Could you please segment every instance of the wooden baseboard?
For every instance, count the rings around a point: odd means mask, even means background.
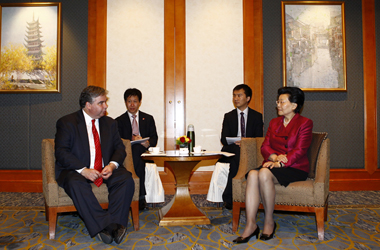
[[[0,192],[42,192],[42,170],[0,170]]]
[[[380,170],[375,171],[373,174],[369,174],[365,169],[332,169],[330,172],[330,191],[351,191],[380,190]],[[42,170],[0,170],[0,192],[42,192]],[[198,171],[193,173],[190,179],[190,194],[207,194],[212,174],[212,171]],[[162,171],[164,172],[159,172],[163,185],[166,194],[175,194],[175,180],[173,174],[169,171]]]

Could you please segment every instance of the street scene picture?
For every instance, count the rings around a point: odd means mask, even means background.
[[[0,92],[59,92],[60,88],[59,83],[59,76],[60,72],[59,68],[60,38],[60,19],[60,3],[52,3],[55,5],[45,6],[41,6],[41,4],[23,4],[19,6],[13,6],[1,5],[1,45],[0,68]]]
[[[294,4],[294,2],[282,2],[283,18],[283,38],[284,86],[295,86],[307,91],[346,91],[345,27],[344,24],[344,3],[334,4],[322,4],[328,2],[318,2],[318,4]]]

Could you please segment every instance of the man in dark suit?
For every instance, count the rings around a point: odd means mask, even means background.
[[[120,244],[126,233],[130,205],[134,192],[134,182],[130,172],[125,169],[123,164],[126,154],[124,145],[119,135],[116,121],[109,117],[105,116],[107,107],[107,91],[100,87],[88,86],[81,93],[79,102],[82,109],[59,119],[56,124],[55,149],[56,164],[55,169],[57,182],[71,198],[79,214],[83,220],[91,237],[97,237],[105,243],[109,244],[113,241]],[[103,210],[92,191],[92,182],[99,186],[104,182],[107,186],[109,194],[109,207],[107,211]]]
[[[133,141],[149,137],[149,140],[141,143],[137,143],[132,145],[133,162],[136,174],[140,179],[140,194],[139,209],[142,210],[146,207],[146,202],[145,198],[146,192],[144,182],[145,184],[145,163],[140,156],[151,146],[155,147],[158,139],[155,122],[153,116],[138,110],[141,105],[142,95],[140,90],[133,88],[125,90],[124,99],[127,111],[115,119],[118,123],[118,127],[121,138]]]
[[[223,194],[223,200],[227,209],[232,209],[232,178],[236,176],[238,170],[240,158],[240,140],[237,141],[229,145],[227,142],[226,137],[263,137],[263,121],[262,114],[248,107],[248,105],[252,97],[252,90],[248,85],[240,84],[233,89],[233,101],[236,108],[224,115],[221,137],[221,143],[223,144],[222,151],[236,154],[232,157],[224,157],[219,160],[221,162],[230,163],[230,169],[227,184]]]

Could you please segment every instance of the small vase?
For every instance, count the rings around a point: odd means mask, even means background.
[[[180,155],[184,155],[189,154],[188,145],[186,144],[180,144],[179,146],[180,150],[179,148],[179,153]]]

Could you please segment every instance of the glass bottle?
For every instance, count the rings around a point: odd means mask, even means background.
[[[189,143],[188,144],[189,153],[193,152],[193,148],[195,144],[195,138],[194,125],[190,124],[188,126],[187,137],[191,139],[191,142]]]

